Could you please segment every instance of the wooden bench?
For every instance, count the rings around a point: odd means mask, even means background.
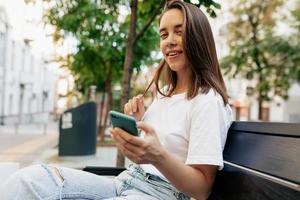
[[[218,172],[212,193],[209,199],[212,200],[287,200],[300,200],[300,124],[260,122],[234,122],[229,130],[227,140],[223,154],[224,160],[224,169]],[[106,175],[113,176],[117,175],[124,170],[124,168],[96,167],[87,167],[83,170],[100,175]]]

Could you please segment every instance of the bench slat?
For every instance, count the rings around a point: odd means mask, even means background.
[[[244,122],[240,121],[238,122],[234,122],[231,126],[229,131],[235,131],[250,132],[259,134],[263,134],[280,135],[291,137],[296,137],[300,138],[300,123],[285,123],[265,122]]]
[[[209,200],[260,200],[258,199],[267,200],[300,200],[300,192],[285,186],[247,172],[247,171],[234,167],[225,164],[224,169],[220,172],[217,175],[212,194],[210,196]]]
[[[300,175],[299,171],[300,167],[300,138],[292,137],[288,137],[273,135],[254,134],[249,132],[235,131],[231,131],[228,135],[226,146],[224,152],[224,160],[246,167],[252,169],[278,177],[296,183],[300,184]]]

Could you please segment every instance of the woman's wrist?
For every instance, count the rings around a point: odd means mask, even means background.
[[[170,155],[169,154],[164,148],[162,148],[159,158],[160,159],[156,159],[158,160],[154,163],[153,164],[155,167],[160,168],[167,164],[168,159]]]

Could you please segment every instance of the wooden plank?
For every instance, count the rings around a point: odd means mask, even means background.
[[[282,135],[284,136],[291,137],[296,137],[300,138],[300,123],[282,123],[262,122],[234,122],[231,126],[229,131],[237,131],[250,132],[260,134]]]
[[[222,172],[218,172],[212,193],[209,200],[258,200],[300,200],[300,192],[262,177],[254,175],[244,170],[230,166],[226,164]]]
[[[231,131],[228,135],[227,142],[224,151],[223,155],[225,160],[242,166],[262,172],[287,180],[291,181],[295,183],[300,183],[300,138],[287,137],[270,135],[265,135],[255,134],[247,132],[241,132]]]

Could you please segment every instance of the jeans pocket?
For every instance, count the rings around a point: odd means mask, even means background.
[[[189,200],[190,198],[183,193],[179,192],[174,186],[167,182],[163,180],[151,179],[151,177],[150,177],[146,179],[146,182],[150,184],[154,187],[161,192],[165,193],[167,195],[171,198],[172,195],[175,198],[173,199],[182,200]]]
[[[151,179],[151,177],[149,177],[146,179],[146,183],[148,183],[151,187],[160,192],[170,197],[171,199],[171,196],[176,196],[176,189],[169,183],[162,180]]]
[[[152,185],[157,187],[161,187],[166,189],[172,191],[172,187],[168,183],[156,180],[151,180],[153,179],[149,178],[145,180],[147,181],[146,182]]]
[[[117,194],[119,195],[124,191],[130,188],[131,186],[132,175],[131,174],[128,170],[125,170],[114,179],[116,187]]]

